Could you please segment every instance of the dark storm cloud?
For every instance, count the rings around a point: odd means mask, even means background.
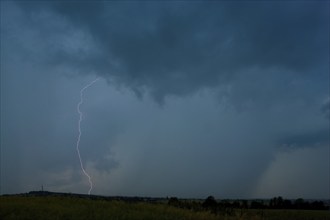
[[[46,2],[43,7],[28,3],[21,3],[22,8],[29,8],[28,13],[32,14],[44,9],[63,17],[65,21],[91,34],[93,39],[100,49],[100,53],[88,55],[82,58],[60,50],[50,59],[57,64],[75,65],[84,70],[94,71],[106,78],[114,78],[118,82],[130,87],[138,93],[147,87],[158,101],[162,101],[165,96],[171,94],[180,95],[190,93],[204,87],[213,87],[227,81],[243,70],[257,67],[263,69],[276,68],[293,71],[299,74],[308,74],[310,69],[316,66],[322,71],[326,70],[326,66],[328,49],[327,45],[328,13],[325,2],[258,2],[254,3],[232,2],[166,2],[156,3],[114,2],[100,3],[84,2]],[[50,26],[49,35],[53,34]]]
[[[330,143],[329,138],[329,130],[327,129],[322,129],[324,130],[316,131],[311,131],[304,133],[292,135],[285,138],[280,141],[279,144],[282,147],[288,148],[307,147],[314,147],[318,145],[322,145],[326,146]]]
[[[4,192],[20,192],[29,190],[44,181],[53,185],[54,190],[84,192],[86,180],[81,172],[75,149],[78,116],[76,110],[80,89],[96,76],[103,78],[86,92],[86,101],[82,107],[85,116],[82,126],[81,152],[84,164],[93,177],[96,193],[109,194],[165,196],[169,194],[188,197],[195,196],[202,197],[215,193],[222,197],[254,197],[253,192],[264,175],[266,195],[274,194],[272,183],[277,179],[283,179],[283,186],[277,184],[278,190],[286,189],[289,184],[281,173],[294,166],[297,170],[308,167],[319,171],[312,172],[317,182],[322,182],[318,191],[308,188],[309,193],[320,197],[328,188],[323,180],[327,172],[321,163],[303,164],[311,154],[314,162],[323,157],[329,142],[327,135],[329,128],[328,114],[329,110],[329,83],[328,67],[329,35],[328,29],[329,21],[328,2],[240,2],[217,1],[199,2],[176,1],[172,2],[58,1],[31,2],[27,1],[5,1],[1,6],[1,159],[1,187]],[[302,189],[309,183],[295,173],[289,175]],[[144,95],[144,99],[136,99],[132,90],[138,95]],[[30,173],[42,173],[36,178],[31,178]],[[282,146],[291,147],[292,151],[283,150]]]

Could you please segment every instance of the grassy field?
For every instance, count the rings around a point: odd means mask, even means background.
[[[229,220],[244,219],[264,219],[275,220],[279,219],[284,220],[299,220],[330,220],[330,211],[287,210],[236,210],[231,216],[223,214],[215,215],[205,211],[198,212],[174,207],[164,204],[155,204],[139,202],[140,203],[129,203],[121,201],[114,201],[94,200],[83,198],[76,198],[53,196],[41,197],[27,196],[29,197],[17,196],[0,196],[0,219],[6,220],[13,219],[51,220],[56,219],[60,220],[71,219],[88,219],[127,220],[149,220],[153,219],[160,220],[196,220],[203,219],[208,220],[225,219]]]

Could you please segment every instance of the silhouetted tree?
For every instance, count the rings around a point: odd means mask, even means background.
[[[217,203],[214,197],[212,196],[207,197],[206,199],[203,203],[203,207],[207,208],[208,207],[213,207],[217,206]]]
[[[324,202],[320,201],[315,201],[310,204],[310,208],[314,210],[324,210],[326,209],[326,205],[325,207]]]
[[[294,204],[294,208],[299,209],[303,209],[305,206],[305,201],[301,198],[299,198],[295,200]]]
[[[217,211],[217,208],[218,204],[214,197],[212,196],[210,196],[206,198],[202,205],[203,207],[204,208],[209,210],[214,213],[218,212]]]
[[[286,209],[292,209],[292,204],[291,200],[285,199],[283,202],[283,208]]]
[[[274,198],[270,200],[270,208],[273,208],[278,209],[283,208],[284,202],[283,204],[283,199],[280,195],[279,197],[274,197]]]

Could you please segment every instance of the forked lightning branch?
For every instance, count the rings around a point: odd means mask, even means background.
[[[83,119],[83,113],[80,108],[80,107],[83,103],[83,97],[84,91],[94,84],[96,82],[100,79],[98,78],[97,78],[91,82],[84,87],[80,90],[80,101],[77,106],[77,111],[79,115],[78,126],[78,135],[76,144],[76,148],[80,163],[81,169],[84,174],[88,179],[90,187],[88,191],[89,196],[91,192],[91,191],[93,188],[93,184],[91,176],[88,174],[84,167],[81,156],[79,147],[82,133],[81,130],[81,123]]]

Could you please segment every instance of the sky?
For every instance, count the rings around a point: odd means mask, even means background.
[[[0,194],[19,193],[42,189],[59,192],[87,193],[89,188],[88,180],[81,170],[76,149],[79,116],[77,110],[81,89],[99,76],[98,81],[84,91],[83,115],[80,150],[84,167],[93,179],[92,194],[105,195],[201,198],[211,195],[217,198],[268,198],[276,196],[291,198],[329,199],[330,172],[329,131],[330,110],[329,75],[329,1],[151,1],[55,1],[1,1],[1,165]]]

